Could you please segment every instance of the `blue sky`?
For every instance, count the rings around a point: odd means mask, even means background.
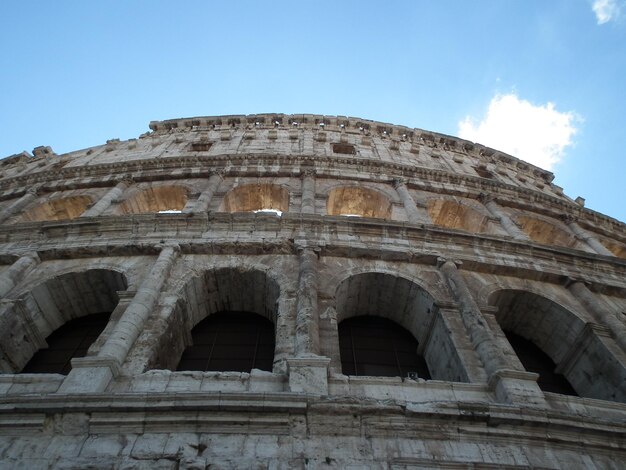
[[[503,150],[553,171],[567,195],[586,197],[588,207],[626,222],[623,186],[626,181],[626,0],[341,1],[184,1],[3,1],[0,6],[0,158],[45,144],[60,153],[100,144],[111,138],[129,139],[148,130],[148,121],[190,116],[273,112],[348,115],[405,125],[463,137]]]

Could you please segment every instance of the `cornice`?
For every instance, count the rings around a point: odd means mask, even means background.
[[[217,169],[228,175],[258,175],[255,164],[270,168],[278,163],[281,167],[278,171],[265,170],[263,175],[291,176],[304,165],[311,170],[313,165],[318,178],[324,177],[350,179],[343,173],[333,175],[332,170],[349,169],[379,175],[391,183],[398,178],[404,178],[410,187],[426,191],[456,195],[463,195],[470,189],[476,197],[487,192],[504,205],[543,213],[555,217],[567,213],[581,218],[588,217],[621,229],[626,229],[626,224],[610,217],[584,208],[573,202],[537,191],[493,180],[435,169],[357,157],[318,156],[313,154],[283,155],[273,153],[263,154],[242,154],[238,153],[206,156],[185,155],[70,167],[65,167],[54,172],[41,172],[0,180],[0,191],[5,191],[0,200],[18,197],[25,192],[24,188],[41,185],[44,190],[52,191],[112,186],[125,179],[132,179],[137,182],[208,177]],[[432,183],[446,183],[459,188],[435,188]],[[238,169],[236,163],[247,161],[246,169]]]
[[[149,126],[151,130],[157,133],[166,133],[173,130],[181,131],[202,130],[245,129],[266,128],[299,129],[304,128],[329,132],[356,132],[368,135],[378,135],[384,138],[396,138],[404,141],[437,146],[447,150],[474,151],[478,157],[486,157],[508,163],[514,162],[518,167],[530,170],[534,174],[549,182],[555,177],[552,173],[492,148],[453,136],[410,127],[355,117],[306,114],[296,114],[265,113],[261,114],[210,116],[171,119],[162,121],[152,121]]]
[[[610,292],[626,297],[626,260],[571,249],[517,241],[507,237],[480,235],[438,227],[376,219],[354,219],[336,216],[307,215],[284,213],[282,217],[249,213],[216,213],[212,214],[145,214],[126,216],[109,216],[60,222],[26,223],[0,227],[0,258],[9,261],[23,252],[36,251],[42,260],[67,259],[91,257],[156,255],[159,242],[175,241],[183,254],[229,254],[250,255],[275,254],[295,255],[293,233],[313,234],[310,241],[322,246],[322,255],[329,256],[367,258],[435,265],[439,256],[461,260],[466,271],[504,274],[561,284],[564,277],[574,276],[590,283],[595,291]],[[341,235],[362,235],[372,242],[346,241]],[[237,232],[245,233],[246,237],[236,237]]]

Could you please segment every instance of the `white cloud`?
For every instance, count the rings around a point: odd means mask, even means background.
[[[474,118],[469,116],[458,123],[459,137],[485,145],[512,155],[542,168],[549,170],[564,157],[565,149],[572,144],[572,138],[577,130],[574,125],[578,119],[574,112],[560,112],[556,110],[554,104],[549,102],[543,105],[535,105],[512,94],[498,95],[491,99],[486,115],[479,122]]]
[[[592,6],[593,11],[596,15],[597,23],[600,25],[608,22],[614,19],[619,15],[620,11],[620,6],[617,0],[594,0]]]

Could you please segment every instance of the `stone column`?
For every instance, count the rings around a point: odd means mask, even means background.
[[[206,187],[195,201],[188,201],[185,207],[183,208],[182,213],[194,213],[207,212],[211,201],[214,195],[222,181],[223,177],[221,172],[215,172],[210,176]]]
[[[524,241],[528,241],[529,238],[508,215],[502,210],[493,197],[489,195],[481,194],[479,199],[488,210],[493,217],[499,220],[501,225],[510,236],[518,240]]]
[[[414,223],[431,224],[432,222],[428,216],[423,215],[418,211],[416,203],[409,191],[404,180],[400,179],[396,179],[394,182],[394,186],[404,206],[409,222]]]
[[[593,294],[583,282],[578,280],[570,280],[569,285],[567,287],[593,317],[597,323],[606,327],[609,329],[613,338],[622,350],[626,353],[626,327],[616,316],[612,314],[609,306],[601,299]]]
[[[318,301],[318,255],[319,247],[308,245],[305,241],[297,244],[300,262],[296,310],[295,357],[287,359],[290,391],[324,395],[328,395],[328,367],[330,362],[329,358],[319,356],[319,324]]]
[[[315,183],[316,185],[315,176],[315,172],[311,170],[303,172],[302,178],[301,213],[314,214],[315,212],[315,198],[316,192]]]
[[[472,345],[479,357],[486,371],[490,387],[494,390],[497,399],[503,402],[533,406],[545,406],[545,400],[542,392],[536,382],[538,374],[517,370],[509,364],[493,333],[472,296],[464,279],[454,262],[447,260],[441,259],[439,268],[459,305],[459,309],[463,323],[468,333]]]
[[[112,203],[117,201],[126,189],[130,186],[131,182],[127,181],[122,181],[118,183],[111,189],[91,207],[83,212],[79,217],[95,217],[100,215],[106,211],[110,207]]]
[[[576,218],[569,216],[564,217],[565,222],[577,238],[581,240],[594,250],[597,254],[608,256],[614,256],[614,254],[609,250],[596,238],[594,236],[578,225]]]
[[[305,243],[298,245],[299,255],[299,275],[297,296],[296,317],[295,352],[295,356],[305,356],[319,353],[318,308],[318,255],[319,247],[315,246],[310,246]]]
[[[0,298],[3,297],[21,281],[27,272],[37,265],[41,261],[36,253],[28,253],[23,255],[17,260],[5,271],[0,276]]]
[[[23,209],[37,198],[40,192],[41,188],[40,186],[30,188],[30,189],[16,201],[4,209],[0,214],[0,224]]]
[[[101,349],[98,355],[72,359],[72,369],[59,389],[59,393],[90,393],[104,391],[112,378],[119,374],[120,368],[131,348],[140,334],[148,317],[153,311],[157,303],[161,289],[178,254],[179,250],[178,245],[164,245],[159,255],[148,275],[142,283],[137,292]]]

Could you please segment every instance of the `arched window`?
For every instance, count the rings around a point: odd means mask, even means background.
[[[366,188],[348,186],[333,189],[328,193],[327,208],[328,215],[337,215],[367,217],[389,219],[391,216],[392,205],[390,200],[383,194],[377,191]]]
[[[286,188],[275,184],[245,184],[236,187],[226,194],[221,205],[220,211],[231,212],[245,212],[272,211],[276,213],[280,213],[288,211],[289,207],[289,193]]]
[[[489,231],[490,227],[490,218],[488,214],[482,213],[466,205],[451,200],[437,199],[430,199],[427,204],[427,209],[430,217],[434,224],[445,228],[458,229],[474,233],[484,233]]]
[[[58,220],[67,220],[79,217],[88,207],[92,201],[90,197],[83,195],[56,199],[45,202],[29,209],[24,212],[19,219],[20,222],[35,221]]]
[[[249,372],[254,368],[268,371],[272,371],[275,344],[273,323],[267,319],[257,314],[242,312],[221,312],[211,315],[196,325],[192,330],[192,344],[185,349],[177,368],[180,371],[190,370],[197,371],[228,371]]]
[[[611,351],[610,339],[595,333],[593,328],[587,328],[584,320],[570,310],[554,301],[535,293],[513,289],[505,289],[494,292],[490,295],[489,303],[497,307],[496,320],[505,333],[514,352],[525,369],[540,374],[539,385],[543,390],[566,394],[574,394],[568,386],[563,384],[555,370],[564,377],[576,394],[583,397],[626,402],[626,390],[623,385],[626,381],[626,371]]]
[[[577,396],[577,394],[571,385],[563,375],[555,372],[556,366],[553,360],[537,346],[533,342],[511,332],[505,331],[507,339],[524,367],[527,371],[539,374],[538,384],[543,391]]]
[[[122,202],[118,209],[122,214],[141,213],[176,212],[180,212],[185,207],[188,196],[187,188],[177,185],[162,185],[148,188],[142,191],[135,193]]]
[[[46,338],[48,347],[37,351],[21,372],[26,373],[47,373],[68,374],[71,368],[71,359],[85,356],[89,348],[102,332],[106,326],[110,316],[109,312],[87,315],[67,322]]]
[[[342,372],[347,375],[378,376],[394,377],[395,376],[404,377],[416,375],[421,378],[430,379],[430,374],[424,358],[417,353],[418,343],[411,333],[393,321],[384,318],[372,316],[360,316],[347,319],[339,324],[339,337]]]

